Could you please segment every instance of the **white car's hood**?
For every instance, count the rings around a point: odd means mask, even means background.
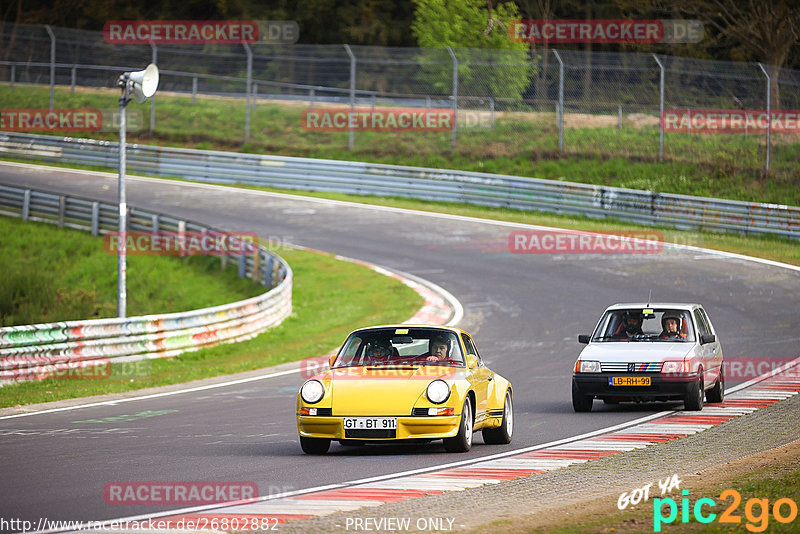
[[[626,342],[613,342],[605,342],[593,343],[584,348],[580,356],[580,360],[586,360],[606,362],[658,362],[666,360],[681,360],[691,353],[695,346],[693,342]]]

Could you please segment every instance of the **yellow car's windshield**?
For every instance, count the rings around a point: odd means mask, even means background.
[[[360,366],[409,365],[429,365],[464,366],[464,359],[458,338],[454,332],[431,328],[387,328],[385,329],[373,329],[355,332],[348,338],[338,355],[333,368]]]

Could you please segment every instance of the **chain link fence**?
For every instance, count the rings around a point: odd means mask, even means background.
[[[761,174],[766,170],[796,180],[800,146],[800,126],[789,132],[760,128],[740,133],[670,132],[660,119],[666,111],[696,113],[700,110],[800,110],[800,71],[775,69],[758,63],[726,62],[647,54],[565,50],[546,48],[522,51],[455,48],[400,48],[336,45],[279,45],[262,43],[247,45],[110,45],[103,40],[103,33],[35,25],[0,25],[0,84],[50,84],[50,107],[58,107],[54,86],[113,88],[121,72],[141,69],[150,62],[158,64],[161,76],[159,94],[171,93],[191,98],[191,105],[198,105],[197,95],[235,98],[244,103],[243,113],[226,118],[241,124],[231,142],[258,142],[268,149],[312,147],[322,142],[365,151],[393,145],[431,154],[455,150],[474,157],[560,158],[563,154],[642,161],[667,161],[719,168],[734,166]],[[454,126],[446,132],[421,131],[384,133],[364,132],[352,127],[333,132],[308,131],[302,127],[302,111],[335,107],[381,109],[399,107],[453,112]],[[144,121],[152,136],[167,118],[159,114],[158,95],[149,102],[149,118]]]

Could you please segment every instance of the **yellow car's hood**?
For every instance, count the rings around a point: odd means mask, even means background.
[[[332,396],[332,413],[337,416],[410,416],[412,409],[431,381],[440,378],[447,379],[453,377],[456,369],[450,367],[428,366],[416,366],[374,367],[367,366],[336,369],[328,372],[331,378]]]

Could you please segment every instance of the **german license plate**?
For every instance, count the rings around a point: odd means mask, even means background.
[[[609,377],[609,386],[651,386],[651,377],[648,376],[640,377],[612,376],[614,377]]]
[[[397,418],[368,418],[360,417],[358,418],[344,418],[344,429],[397,429]]]

